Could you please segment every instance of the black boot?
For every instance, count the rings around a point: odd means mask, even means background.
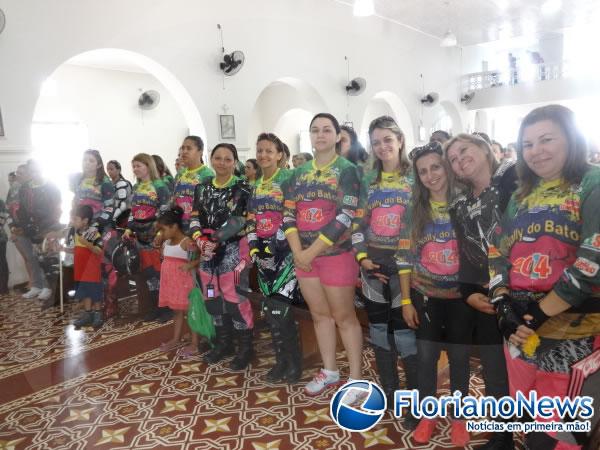
[[[238,347],[237,354],[231,362],[229,367],[233,370],[242,370],[246,368],[254,355],[253,344],[253,330],[234,330],[237,337]]]
[[[498,433],[493,433],[489,441],[483,445],[475,447],[475,450],[514,450],[514,444],[513,437],[512,433],[508,432],[496,432]],[[545,448],[551,448],[550,446]]]
[[[297,322],[292,319],[287,327],[282,330],[284,346],[284,351],[287,362],[287,369],[285,375],[285,379],[288,383],[293,384],[297,383],[302,376],[302,366],[303,358],[300,335]]]
[[[278,327],[271,327],[272,342],[275,354],[275,365],[267,373],[265,377],[268,382],[278,382],[284,379],[287,367],[287,363],[281,331]]]
[[[214,347],[207,353],[203,356],[203,361],[210,364],[216,363],[229,356],[233,355],[235,351],[233,344],[232,333],[232,324],[230,320],[223,319],[223,324],[215,327],[216,334]]]
[[[399,387],[399,379],[397,367],[397,355],[395,351],[382,348],[376,345],[373,345],[377,370],[381,385],[387,399],[387,409],[394,410],[394,393]]]
[[[402,358],[406,381],[406,390],[414,390],[418,388],[418,359],[417,354]],[[403,427],[409,430],[414,430],[417,426],[419,422],[419,419],[415,418],[409,409],[403,419]]]
[[[158,306],[159,300],[159,295],[158,291],[149,291],[149,308],[147,314],[143,318],[143,322],[151,322],[157,320],[160,314],[160,311]]]

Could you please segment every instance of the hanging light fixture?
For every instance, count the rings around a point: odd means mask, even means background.
[[[451,30],[449,26],[440,43],[440,47],[453,47],[457,45],[457,38],[455,34]],[[448,26],[450,23],[450,15],[451,11],[449,3],[449,0],[445,0],[444,2],[447,12],[446,16],[448,21]]]
[[[440,44],[441,47],[453,47],[457,45],[457,38],[455,34],[449,29],[445,34]]]
[[[374,0],[354,0],[353,15],[359,17],[366,17],[375,14]]]

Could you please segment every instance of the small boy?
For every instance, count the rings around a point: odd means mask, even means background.
[[[87,205],[81,205],[76,208],[72,217],[72,223],[75,230],[74,263],[74,280],[76,284],[75,300],[83,301],[84,310],[78,319],[73,322],[76,329],[86,326],[92,325],[94,329],[99,329],[103,324],[102,302],[104,295],[103,285],[101,277],[102,251],[102,241],[100,233],[96,232],[91,240],[84,238],[93,220],[93,209]]]

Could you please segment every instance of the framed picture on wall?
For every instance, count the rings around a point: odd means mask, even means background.
[[[4,137],[5,135],[3,122],[1,108],[0,110],[0,137]]]
[[[235,139],[236,137],[235,128],[234,115],[220,115],[220,135],[222,139]]]

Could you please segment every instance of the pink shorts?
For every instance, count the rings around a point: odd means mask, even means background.
[[[359,268],[352,252],[346,252],[341,254],[332,256],[320,256],[314,259],[311,265],[312,269],[309,273],[297,268],[295,270],[297,278],[319,278],[323,285],[338,287],[355,286],[359,275]]]

